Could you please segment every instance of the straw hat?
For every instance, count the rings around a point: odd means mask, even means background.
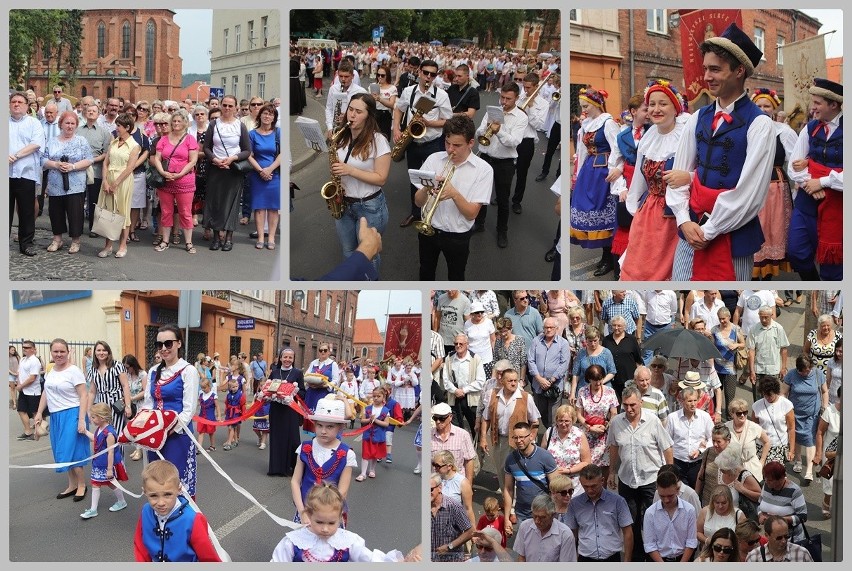
[[[706,384],[702,381],[701,381],[699,373],[696,371],[686,371],[684,379],[677,384],[681,389],[692,388],[697,390],[701,390],[705,388]]]

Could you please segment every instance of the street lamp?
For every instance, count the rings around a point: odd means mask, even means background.
[[[201,81],[199,85],[197,86],[196,95],[196,103],[199,103],[199,93],[201,88],[207,85],[205,81]]]

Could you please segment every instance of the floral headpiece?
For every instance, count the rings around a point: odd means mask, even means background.
[[[677,115],[681,114],[684,108],[682,99],[678,91],[669,81],[660,79],[650,81],[644,92],[644,99],[646,106],[649,101],[650,94],[656,92],[662,92],[670,99],[675,108]]]
[[[603,110],[605,105],[604,99],[608,97],[608,93],[604,90],[591,91],[585,88],[582,88],[579,93],[579,98]]]
[[[632,123],[633,121],[633,116],[628,109],[621,112],[621,119],[622,123]]]
[[[774,108],[772,109],[777,109],[781,104],[780,98],[777,95],[777,91],[766,88],[759,88],[755,89],[751,98],[755,104],[759,99],[764,98],[768,100]]]

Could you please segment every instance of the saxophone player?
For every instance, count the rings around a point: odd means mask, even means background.
[[[538,141],[538,131],[543,129],[550,105],[541,94],[538,73],[527,73],[523,79],[523,86],[524,92],[518,100],[518,108],[522,110],[527,114],[528,124],[525,130],[521,144],[517,147],[516,176],[516,183],[514,193],[512,197],[512,211],[517,214],[522,214],[522,201],[524,196],[529,168],[535,151],[535,147]]]
[[[327,131],[326,139],[330,139],[333,132],[342,127],[343,119],[346,115],[349,102],[352,96],[359,93],[366,93],[365,89],[353,83],[354,69],[351,63],[347,60],[342,60],[339,66],[338,72],[339,84],[335,84],[330,87],[325,110],[325,116]]]
[[[448,279],[453,281],[464,280],[473,223],[481,207],[489,202],[494,175],[493,169],[484,161],[472,153],[476,128],[471,118],[464,114],[456,114],[446,121],[443,130],[444,151],[433,153],[425,161],[420,169],[441,173],[447,165],[448,157],[454,169],[453,177],[443,183],[439,202],[430,223],[436,232],[432,236],[418,235],[420,264],[419,277],[420,281],[434,281],[439,257],[442,252],[446,260]],[[416,206],[421,209],[436,189],[419,185],[414,197]]]
[[[425,60],[420,63],[417,84],[407,86],[398,98],[393,113],[393,143],[398,142],[412,117],[416,103],[420,98],[427,96],[436,102],[434,108],[421,117],[427,129],[422,139],[411,141],[405,152],[408,169],[420,169],[426,158],[432,154],[441,150],[441,130],[446,122],[453,114],[447,93],[433,84],[438,74],[438,64],[432,60]],[[406,227],[416,220],[420,220],[420,210],[414,202],[415,186],[410,184],[411,210],[408,216],[400,223],[400,227]]]
[[[383,235],[388,219],[388,208],[382,188],[388,177],[390,166],[390,145],[379,129],[377,121],[377,109],[375,100],[369,93],[357,93],[350,98],[346,116],[349,126],[340,136],[337,152],[339,160],[331,166],[332,176],[339,176],[345,190],[343,199],[347,206],[341,218],[335,221],[336,229],[344,257],[348,258],[358,248],[359,218],[365,217],[368,225]],[[378,273],[380,264],[380,256],[376,255],[372,261]]]
[[[508,232],[509,206],[512,181],[515,171],[515,162],[518,156],[517,148],[521,142],[528,124],[527,115],[516,106],[520,90],[516,83],[510,82],[500,89],[500,101],[504,114],[504,124],[489,123],[488,116],[484,117],[476,133],[477,137],[484,134],[490,129],[493,134],[490,138],[490,144],[486,146],[480,145],[480,155],[493,169],[498,210],[496,230],[498,247],[505,249],[508,245]],[[488,207],[483,205],[476,219],[474,231],[483,231]]]

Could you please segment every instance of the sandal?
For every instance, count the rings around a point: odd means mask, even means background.
[[[128,237],[129,237],[129,240],[133,242],[139,242],[141,241],[137,234],[135,232],[131,232]]]
[[[69,245],[68,253],[71,254],[75,254],[79,252],[80,248],[80,243],[78,242],[72,242],[70,246]]]
[[[192,243],[188,242],[185,247],[186,252],[191,254],[195,254],[197,253],[196,249]]]
[[[255,248],[260,250],[264,249],[265,245],[264,242],[260,241],[256,243]]]
[[[368,477],[373,478],[377,477],[376,476],[376,473],[371,471],[371,472],[368,473]]]
[[[101,250],[97,255],[100,258],[105,258],[109,256],[112,252],[113,251],[112,246],[111,246]]]
[[[121,250],[121,249],[117,251],[114,256],[116,258],[122,258],[126,256],[127,252],[127,250],[125,249]]]
[[[157,252],[163,252],[168,249],[170,245],[167,241],[162,241],[153,248]]]
[[[232,447],[228,444],[224,444],[226,445],[223,445],[223,450],[230,451]]]
[[[171,240],[172,244],[177,245],[181,244],[180,243],[180,235],[178,234],[174,234],[176,235],[173,235]]]
[[[355,478],[355,481],[359,482],[363,482],[366,479],[364,475],[362,474]]]
[[[830,503],[830,499],[828,503],[824,500],[823,500],[821,508],[823,517],[825,519],[829,519],[831,518]]]
[[[216,447],[214,446],[208,446],[206,450],[210,452],[215,451],[216,449]]]
[[[149,225],[147,221],[143,221],[139,223],[138,228],[140,230],[147,230],[149,227]]]
[[[61,240],[53,240],[49,246],[45,249],[49,252],[55,252],[59,250],[63,247],[63,244]]]
[[[158,246],[162,241],[162,235],[160,234],[156,234],[154,237],[153,242],[153,246]]]
[[[267,249],[271,250],[275,250],[276,246],[276,243],[274,242],[268,242],[267,245]]]

